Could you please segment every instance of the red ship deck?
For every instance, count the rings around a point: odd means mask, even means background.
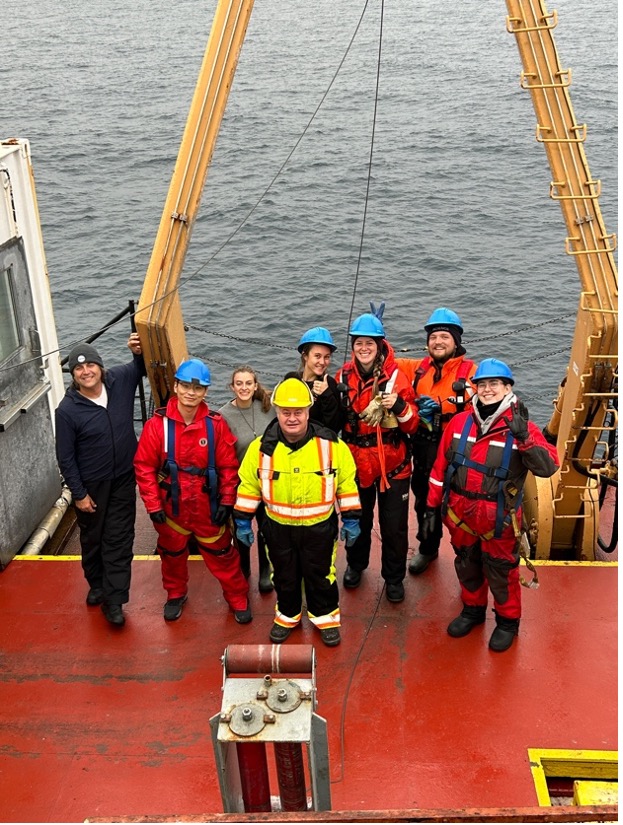
[[[407,600],[398,606],[386,602],[378,569],[368,570],[358,591],[342,591],[343,642],[338,648],[327,649],[306,621],[285,644],[314,644],[317,655],[318,713],[328,721],[332,811],[530,807],[538,804],[527,748],[615,751],[617,747],[617,571],[614,565],[557,563],[540,567],[541,588],[524,592],[524,614],[519,638],[508,652],[496,655],[487,648],[494,616],[464,639],[450,639],[444,628],[461,608],[450,549],[445,546],[443,556],[421,577],[406,579]],[[190,597],[181,620],[167,625],[162,619],[163,594],[158,558],[136,558],[126,626],[119,630],[107,624],[98,608],[85,607],[86,588],[79,560],[16,558],[1,575],[1,704],[0,819],[19,822],[80,821],[86,818],[155,817],[207,818],[222,811],[208,720],[220,710],[222,678],[220,658],[228,644],[265,644],[272,619],[274,595],[259,595],[252,576],[254,621],[239,627],[226,607],[219,588],[200,560],[191,558]]]

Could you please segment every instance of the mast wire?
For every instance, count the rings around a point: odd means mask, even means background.
[[[239,224],[225,239],[209,257],[185,278],[180,280],[178,284],[150,303],[140,307],[134,314],[145,311],[154,306],[179,290],[193,279],[209,265],[243,228],[262,202],[293,156],[311,126],[333,86],[349,54],[367,10],[370,0],[365,0],[364,5],[345,51],[329,83],[309,120],[288,154],[253,206],[249,210]],[[58,347],[58,348],[13,365],[0,368],[0,373],[30,363],[39,361],[85,341],[85,338],[80,338]],[[101,328],[94,334],[98,336],[120,323],[122,319],[118,319]]]
[[[343,363],[346,363],[349,351],[349,332],[351,325],[360,271],[365,233],[370,191],[378,106],[383,36],[384,8],[385,0],[381,0],[378,52],[374,104],[368,168],[367,180],[358,257],[351,302],[347,324]]]

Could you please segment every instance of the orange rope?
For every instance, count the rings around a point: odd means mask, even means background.
[[[382,438],[382,429],[379,423],[376,428],[377,434],[377,443],[381,473],[380,488],[380,492],[384,492],[390,487],[386,474],[384,444]]]

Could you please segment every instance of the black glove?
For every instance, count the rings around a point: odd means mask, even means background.
[[[403,401],[405,400],[399,396],[398,396],[394,404],[391,409],[391,410],[395,415],[399,416],[403,413],[407,406],[407,402]]]
[[[150,513],[149,514],[150,519],[155,523],[160,524],[164,524],[166,521],[166,514],[164,510],[158,510],[158,511]]]
[[[516,439],[521,442],[526,441],[529,435],[528,422],[529,416],[528,409],[522,401],[519,400],[511,405],[511,410],[512,416],[508,423],[509,429]]]
[[[439,510],[435,508],[431,508],[427,507],[423,515],[422,524],[420,530],[421,540],[426,541],[430,538],[432,538],[436,527],[439,514]]]
[[[219,526],[225,524],[233,513],[233,506],[227,505],[219,505],[217,508],[213,518],[213,523]]]

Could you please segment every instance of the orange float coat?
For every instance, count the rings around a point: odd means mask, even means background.
[[[349,445],[357,466],[360,487],[369,487],[384,474],[395,479],[408,478],[412,472],[407,436],[416,431],[419,421],[414,404],[414,394],[408,378],[398,367],[392,346],[384,339],[382,345],[384,361],[378,380],[378,391],[383,392],[397,369],[393,390],[407,405],[397,417],[399,428],[389,429],[369,425],[359,417],[374,397],[374,375],[362,376],[354,359],[346,363],[337,373],[336,380],[347,384],[349,405],[347,415],[347,421],[342,430],[342,438]],[[378,441],[380,436],[383,443],[379,446]]]
[[[453,383],[461,377],[468,379],[467,387],[468,391],[465,399],[466,405],[474,391],[471,379],[477,368],[476,364],[463,354],[449,359],[440,365],[436,364],[430,356],[422,359],[396,358],[396,364],[408,378],[412,386],[417,379],[414,390],[416,398],[424,396],[428,396],[441,405],[441,430],[457,412],[457,405],[448,399],[454,398],[456,394],[452,387]]]

